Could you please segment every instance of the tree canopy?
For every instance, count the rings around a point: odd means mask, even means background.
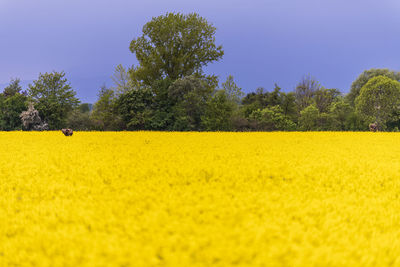
[[[395,71],[387,69],[372,69],[366,70],[358,76],[356,80],[352,83],[349,94],[348,93],[347,98],[348,100],[351,105],[354,105],[356,99],[360,93],[361,88],[371,79],[374,77],[379,76],[384,76],[397,81],[400,81],[400,72]]]
[[[130,70],[132,80],[151,86],[153,82],[161,79],[168,78],[173,81],[196,73],[202,75],[202,68],[212,62],[221,59],[224,53],[221,45],[217,46],[215,42],[215,36],[216,28],[205,19],[194,13],[186,15],[178,13],[169,13],[163,16],[154,17],[151,21],[145,24],[143,28],[143,35],[131,41],[130,48],[131,52],[135,54],[138,61],[139,65]]]
[[[50,129],[58,129],[66,127],[67,118],[69,114],[80,102],[76,97],[76,93],[72,88],[65,77],[65,72],[55,72],[39,74],[39,78],[29,85],[28,94],[30,99],[34,104],[35,108],[39,111],[39,115],[44,122],[48,123]]]
[[[359,96],[355,99],[356,107],[356,111],[361,115],[367,120],[372,120],[377,123],[379,129],[384,129],[386,123],[393,112],[398,111],[400,102],[400,82],[396,81],[385,76],[377,76],[372,78],[361,88]]]

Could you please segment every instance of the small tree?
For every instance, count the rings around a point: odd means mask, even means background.
[[[377,123],[379,131],[385,129],[386,123],[392,114],[398,110],[399,110],[400,98],[400,82],[391,79],[385,76],[376,76],[368,81],[361,89],[360,94],[356,99],[356,111],[366,120],[372,120],[371,122]]]
[[[34,104],[43,120],[49,123],[50,129],[59,129],[65,127],[68,115],[78,104],[79,100],[75,97],[76,93],[66,81],[64,72],[53,72],[51,73],[40,74],[38,79],[29,85],[28,93],[31,100]]]
[[[27,130],[37,130],[39,131],[48,130],[48,124],[44,122],[42,122],[41,118],[40,118],[38,110],[35,109],[32,103],[29,103],[29,106],[27,111],[23,111],[20,116],[22,121],[23,127]]]

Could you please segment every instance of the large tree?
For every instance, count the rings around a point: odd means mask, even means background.
[[[390,116],[399,109],[400,99],[400,82],[396,81],[385,76],[376,76],[368,81],[365,85],[361,88],[359,96],[355,100],[356,107],[356,111],[366,120],[370,120],[372,122],[376,122],[381,130],[385,128],[385,125]]]
[[[69,113],[79,104],[79,100],[76,97],[76,92],[72,89],[70,84],[68,83],[64,72],[55,72],[40,74],[38,79],[29,85],[28,94],[35,107],[39,112],[41,119],[49,124],[49,129],[57,129],[65,127]]]
[[[397,81],[400,81],[400,72],[395,71],[387,69],[368,69],[370,70],[365,70],[363,73],[358,76],[356,80],[352,83],[350,91],[347,97],[348,100],[351,105],[355,105],[355,100],[360,93],[361,88],[371,79],[377,76],[384,76]]]
[[[130,69],[130,74],[133,81],[139,82],[151,86],[155,81],[169,78],[172,82],[178,79],[195,74],[201,74],[203,67],[212,62],[221,59],[224,53],[221,46],[215,45],[215,36],[216,28],[205,19],[194,13],[186,15],[178,13],[169,13],[164,16],[155,17],[143,26],[143,35],[131,41],[130,48],[131,52],[135,54],[138,61],[139,65]]]

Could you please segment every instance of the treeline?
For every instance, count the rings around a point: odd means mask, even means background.
[[[283,90],[277,85],[269,90],[260,87],[253,92],[246,94],[237,85],[231,75],[221,84],[215,75],[207,75],[202,71],[205,66],[222,58],[224,53],[222,47],[215,44],[215,27],[197,14],[180,14],[170,13],[163,16],[155,17],[143,27],[143,34],[131,42],[130,51],[135,54],[139,64],[128,69],[118,65],[113,76],[114,86],[108,88],[104,86],[100,89],[97,102],[92,105],[87,103],[81,104],[74,91],[66,79],[64,71],[40,74],[37,80],[28,86],[27,91],[22,91],[19,79],[13,79],[0,95],[0,130],[53,130],[67,127],[77,130],[150,130],[173,131],[360,131],[368,130],[368,124],[375,123],[379,130],[398,131],[400,124],[400,72],[384,69],[373,69],[364,71],[352,84],[349,94],[345,95],[335,88],[326,88],[309,75],[303,77],[292,91]]]

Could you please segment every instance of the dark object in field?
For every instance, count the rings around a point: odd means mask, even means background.
[[[371,132],[377,132],[378,130],[378,126],[376,122],[374,123],[369,124],[369,128]]]
[[[62,132],[65,136],[72,136],[73,134],[73,130],[68,128],[69,129],[63,129],[61,130]]]

